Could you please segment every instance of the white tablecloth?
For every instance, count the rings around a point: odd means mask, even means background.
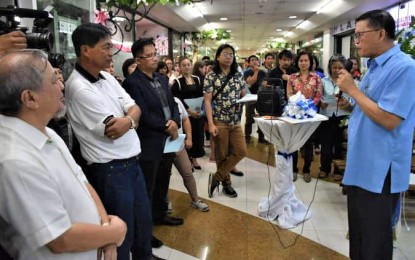
[[[294,193],[295,187],[292,178],[292,157],[285,156],[301,148],[317,128],[321,121],[327,120],[327,117],[318,114],[313,118],[303,120],[299,120],[288,118],[280,118],[277,120],[266,120],[262,118],[254,118],[257,124],[264,134],[265,138],[276,146],[277,150],[284,155],[276,154],[276,169],[275,176],[270,198],[261,198],[258,207],[258,212],[260,216],[271,220],[275,220],[280,227],[286,229],[292,228],[303,222],[311,217],[311,211],[307,213],[307,209],[303,203],[297,199]]]

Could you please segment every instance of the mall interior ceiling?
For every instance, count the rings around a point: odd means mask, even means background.
[[[328,30],[333,26],[354,19],[364,12],[374,9],[384,9],[401,1],[397,0],[212,0],[195,0],[192,4],[170,5],[156,5],[149,14],[151,18],[179,32],[189,32],[216,29],[221,29],[229,31],[231,38],[228,42],[237,48],[239,54],[248,55],[265,48],[267,43],[273,41],[289,42],[294,43],[305,37],[311,37],[315,34]],[[219,44],[213,42],[210,44]]]

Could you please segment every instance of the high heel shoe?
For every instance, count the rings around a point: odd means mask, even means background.
[[[191,163],[192,169],[201,170],[202,169],[200,165],[195,165],[191,160]]]
[[[217,188],[219,194],[219,186],[220,182],[213,176],[215,175],[211,173],[209,174],[208,187],[208,192],[209,198],[211,198],[213,197],[213,193]]]

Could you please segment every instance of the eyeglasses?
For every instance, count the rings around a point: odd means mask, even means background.
[[[140,56],[137,58],[144,59],[149,59],[157,57],[158,53],[157,52],[153,52],[155,53],[152,53],[147,56]]]
[[[359,32],[355,32],[354,35],[354,41],[356,41],[360,40],[364,33],[372,32],[381,30],[383,30],[379,28],[379,29],[370,30]]]
[[[221,55],[225,57],[233,58],[234,57],[234,53],[222,52]]]

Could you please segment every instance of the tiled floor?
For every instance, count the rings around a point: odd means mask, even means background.
[[[341,194],[341,189],[337,184],[320,180],[313,179],[311,183],[305,183],[299,174],[299,178],[295,183],[295,195],[307,205],[308,207],[314,195],[314,200],[309,208],[313,214],[311,219],[305,222],[304,226],[299,226],[290,230],[299,234],[303,228],[302,235],[341,254],[348,256],[348,241],[345,237],[348,229],[347,224],[346,197]],[[275,168],[253,160],[245,158],[236,166],[245,173],[245,177],[238,177],[232,176],[233,186],[238,193],[238,198],[229,198],[221,193],[215,195],[211,200],[215,202],[252,215],[258,217],[257,212],[257,207],[259,198],[267,196],[270,186],[275,174]],[[408,232],[404,225],[400,230],[398,237],[398,243],[399,247],[394,250],[394,259],[415,259],[415,220],[414,216],[415,208],[415,203],[414,199],[406,199],[405,211],[409,213],[410,217],[407,221],[411,229]],[[199,163],[202,167],[202,170],[196,170],[194,174],[197,184],[199,195],[209,204],[207,193],[207,185],[209,172],[215,172],[215,164],[208,161],[208,157],[199,158]],[[155,254],[170,260],[178,260],[197,259],[173,249],[164,246],[160,249],[154,250]],[[171,179],[170,188],[176,190],[186,192],[181,177],[174,168]],[[258,258],[250,257],[249,259],[260,259]],[[211,212],[202,214],[213,214]],[[202,258],[203,259],[214,259],[212,258]],[[207,251],[205,255],[210,255]],[[209,152],[209,148],[205,149]]]

